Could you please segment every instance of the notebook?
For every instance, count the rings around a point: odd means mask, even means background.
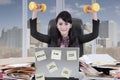
[[[55,78],[53,77],[69,78],[73,77],[74,78],[79,78],[79,48],[75,47],[67,48],[51,47],[47,47],[49,48],[36,48],[35,51],[35,60],[36,74],[36,78],[43,78],[43,79],[44,80],[44,78],[49,77],[50,79],[50,77]]]

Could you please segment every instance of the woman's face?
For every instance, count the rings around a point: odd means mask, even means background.
[[[61,37],[67,37],[70,29],[72,26],[73,25],[69,23],[64,21],[62,18],[59,18],[57,24],[57,29],[61,32],[59,33],[63,36]]]

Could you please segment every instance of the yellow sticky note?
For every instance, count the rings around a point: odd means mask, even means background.
[[[52,50],[51,55],[51,59],[60,60],[61,60],[61,50]]]
[[[35,74],[35,80],[45,80],[45,77],[43,73],[38,73],[40,74]]]
[[[61,76],[64,77],[69,78],[71,76],[71,72],[73,72],[69,69],[64,67],[61,73]]]
[[[67,51],[67,60],[77,60],[77,53],[74,49],[73,51]]]
[[[47,66],[46,66],[49,72],[52,73],[56,71],[57,69],[58,71],[58,68],[55,62],[50,62],[52,63],[47,64]]]
[[[46,59],[46,54],[44,50],[42,50],[37,52],[36,51],[35,55],[37,59],[37,61],[41,61]]]

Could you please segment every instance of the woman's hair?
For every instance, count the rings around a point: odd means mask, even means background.
[[[56,23],[57,23],[59,18],[62,18],[64,21],[69,23],[72,24],[72,18],[70,13],[66,11],[61,11],[63,12],[60,12],[56,18]]]
[[[56,18],[56,25],[57,23],[59,18],[62,18],[64,21],[69,23],[72,24],[72,18],[70,13],[66,11],[61,11],[63,12],[60,12]],[[68,36],[69,36],[70,42],[74,41],[75,37],[76,37],[75,34],[73,27],[71,28],[70,28]],[[59,39],[57,38],[62,39],[62,37],[58,29],[57,30],[57,25],[56,27],[56,32],[55,36],[56,34],[55,38],[56,38]]]
[[[50,31],[50,35],[52,38],[51,38],[54,41],[54,43],[56,43],[57,45],[60,44],[59,41],[62,40],[62,37],[58,29],[57,29],[57,25],[56,25],[56,27],[54,27],[54,29],[51,29],[51,31]],[[55,20],[56,21],[56,24],[57,24],[59,18],[62,18],[65,22],[68,22],[68,23],[72,24],[72,17],[71,17],[71,14],[68,12],[67,11],[63,11],[59,13]],[[76,41],[75,39],[76,39],[76,32],[75,29],[73,27],[72,28],[71,27],[68,34],[69,37],[69,41],[71,44],[73,44],[75,40]],[[55,32],[53,33],[53,32]],[[54,34],[54,33],[56,33]]]

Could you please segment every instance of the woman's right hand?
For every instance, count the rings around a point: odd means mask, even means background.
[[[43,9],[39,8],[41,7],[41,4],[36,4],[38,5],[38,9],[34,10],[32,14],[32,19],[38,18],[37,17],[38,13]]]

